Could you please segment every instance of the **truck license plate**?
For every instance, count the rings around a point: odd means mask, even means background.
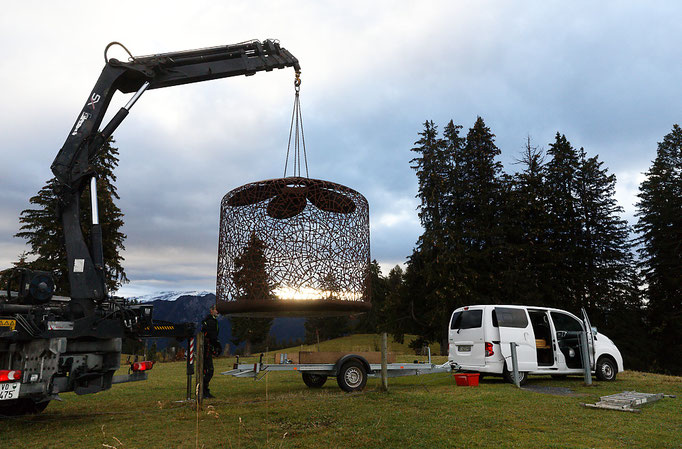
[[[470,352],[472,347],[471,345],[459,345],[458,348],[459,351],[464,352]]]
[[[20,385],[22,384],[19,382],[14,382],[12,383],[0,383],[0,400],[5,400],[18,399],[19,397]]]

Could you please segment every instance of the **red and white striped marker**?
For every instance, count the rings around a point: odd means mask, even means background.
[[[194,364],[195,348],[195,338],[191,338],[189,344],[189,364],[192,365]]]

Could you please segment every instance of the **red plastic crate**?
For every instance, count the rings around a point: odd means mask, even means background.
[[[479,373],[458,373],[454,375],[457,386],[479,386]]]

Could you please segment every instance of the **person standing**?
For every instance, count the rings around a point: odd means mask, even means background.
[[[209,384],[214,372],[213,360],[212,359],[214,354],[217,355],[220,353],[220,343],[218,339],[219,328],[217,318],[219,314],[215,305],[213,305],[210,310],[209,314],[203,319],[201,330],[204,335],[204,357],[203,380],[203,398],[212,398],[216,397],[210,393]]]

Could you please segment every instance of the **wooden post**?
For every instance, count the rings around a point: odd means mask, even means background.
[[[388,353],[387,344],[387,333],[383,331],[382,335],[381,354],[381,391],[388,391],[388,386],[387,363],[387,351]]]
[[[199,408],[202,404],[203,400],[203,389],[204,356],[204,346],[205,342],[203,332],[198,332],[196,339],[196,391],[196,398]]]
[[[192,336],[187,341],[187,345],[186,360],[187,364],[186,368],[187,380],[187,389],[186,398],[188,401],[192,399],[192,376],[194,375],[195,353],[195,340]]]

